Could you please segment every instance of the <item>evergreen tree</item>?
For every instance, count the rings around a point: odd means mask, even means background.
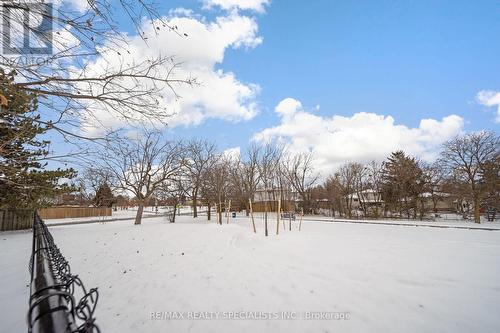
[[[402,151],[396,151],[391,154],[383,164],[382,175],[382,190],[383,198],[387,206],[394,211],[399,212],[400,216],[404,211],[409,218],[412,212],[415,218],[418,207],[419,198],[424,188],[425,182],[423,172],[416,159],[408,156]]]
[[[37,112],[38,103],[36,95],[17,89],[13,83],[15,73],[6,73],[0,69],[0,100],[1,104],[0,117],[0,207],[25,208],[34,208],[48,204],[53,196],[70,191],[72,188],[66,185],[60,185],[59,181],[63,178],[72,178],[76,175],[73,169],[44,170],[46,163],[41,163],[48,154],[47,147],[50,141],[37,139],[50,128],[50,124],[42,124],[39,120],[41,116]]]
[[[93,202],[96,207],[111,207],[114,202],[115,202],[111,188],[105,183],[100,186],[96,192]]]

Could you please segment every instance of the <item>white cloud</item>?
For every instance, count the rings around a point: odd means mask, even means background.
[[[201,84],[196,86],[180,85],[175,86],[175,91],[181,98],[175,99],[170,90],[166,89],[162,101],[162,106],[167,107],[173,115],[168,122],[170,127],[199,124],[210,117],[232,121],[249,120],[258,113],[256,98],[260,90],[259,85],[241,82],[234,73],[218,69],[217,65],[223,63],[226,50],[230,48],[254,48],[262,42],[262,38],[258,36],[258,26],[254,18],[247,17],[234,12],[208,21],[203,18],[194,17],[191,12],[183,10],[173,10],[170,17],[164,19],[172,26],[178,26],[182,36],[185,32],[188,37],[183,37],[165,29],[157,31],[153,25],[145,23],[143,28],[148,38],[147,44],[138,36],[129,37],[127,49],[130,53],[107,52],[104,56],[93,61],[88,67],[98,72],[107,69],[110,65],[117,67],[125,63],[138,62],[164,55],[175,56],[175,61],[183,64],[175,73],[176,78],[194,77]],[[125,125],[125,121],[112,112],[100,112],[97,121],[107,128]],[[84,128],[93,135],[103,129],[87,117]]]
[[[480,91],[476,96],[477,101],[481,104],[490,107],[497,107],[497,113],[496,117],[495,122],[500,123],[500,92],[490,91]]]
[[[441,144],[461,132],[463,125],[463,119],[456,115],[445,116],[442,120],[428,119],[421,120],[419,126],[414,128],[396,124],[393,117],[364,112],[356,113],[349,117],[334,115],[330,117],[322,117],[305,111],[299,101],[292,98],[287,98],[280,102],[274,111],[280,115],[281,123],[277,126],[265,129],[255,134],[253,140],[264,142],[273,139],[288,143],[291,150],[298,151],[313,150],[318,163],[318,169],[324,174],[329,173],[341,164],[350,161],[366,162],[372,160],[383,160],[392,152],[398,149],[402,149],[410,154],[418,156],[425,160],[434,160]]]
[[[270,4],[271,0],[203,0],[203,8],[209,9],[214,7],[218,7],[224,10],[228,10],[228,11],[237,9],[242,10],[250,10],[255,11],[261,13],[265,11],[265,6]]]
[[[59,27],[55,31],[57,38],[53,39],[52,45],[54,49],[60,52],[63,52],[69,49],[78,47],[82,43],[71,31],[71,26],[67,25],[63,27]]]
[[[290,116],[292,115],[299,110],[303,108],[301,102],[292,98],[286,98],[283,100],[276,106],[275,111],[279,114],[283,116]]]
[[[226,158],[231,159],[237,159],[239,158],[241,154],[241,150],[239,146],[236,147],[230,148],[229,148],[223,151],[223,154]]]
[[[193,10],[191,9],[187,9],[183,7],[180,7],[172,9],[169,12],[169,16],[172,17],[183,17],[181,16],[188,17],[192,17],[196,16]]]
[[[74,9],[82,13],[90,9],[90,6],[88,0],[63,0],[64,2],[68,4]],[[57,2],[62,2],[60,1],[59,1]]]

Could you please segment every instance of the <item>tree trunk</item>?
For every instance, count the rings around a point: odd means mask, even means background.
[[[210,222],[211,218],[211,206],[210,202],[208,202],[207,207],[207,220],[209,220]]]
[[[175,223],[176,214],[177,210],[177,201],[174,202],[173,216],[171,222],[171,223]]]
[[[222,225],[222,205],[220,201],[219,200],[218,209],[217,207],[219,222],[219,224]]]
[[[418,199],[416,198],[414,198],[413,203],[414,201],[413,208],[414,206],[413,219],[415,219],[417,218],[418,204]]]
[[[351,219],[352,217],[352,203],[350,199],[346,199],[346,205],[348,218]]]
[[[434,194],[433,192],[432,197],[433,207],[433,211],[436,215],[437,211],[437,203],[438,199]]]
[[[197,206],[198,201],[197,200],[197,191],[196,189],[193,193],[192,204],[193,202],[193,218],[197,218],[198,217]]]
[[[309,204],[308,200],[307,195],[306,193],[300,193],[300,194],[302,201],[302,208],[307,214],[309,211]]]
[[[267,201],[265,201],[265,236],[268,236],[268,231],[267,210],[268,209],[267,206]]]
[[[231,200],[229,200],[228,205],[229,206],[225,207],[227,222],[227,224],[229,224],[231,207]]]
[[[475,223],[480,223],[480,199],[478,195],[477,195],[475,196],[474,197],[474,217]]]
[[[282,201],[278,200],[277,211],[277,222],[276,235],[279,235],[279,230],[280,216],[281,202]]]
[[[423,198],[421,198],[420,201],[420,213],[419,218],[422,222],[424,216],[425,210],[425,203]]]
[[[142,216],[144,207],[144,204],[142,200],[139,205],[135,220],[134,224],[136,225],[140,225],[141,223]]]
[[[252,204],[251,199],[249,199],[249,205],[250,211],[252,222],[254,233],[256,233],[256,228],[254,218]]]

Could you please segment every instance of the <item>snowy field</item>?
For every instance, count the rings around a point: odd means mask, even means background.
[[[50,227],[54,238],[71,265],[73,272],[80,275],[87,287],[99,286],[100,296],[96,312],[97,321],[103,332],[400,332],[500,332],[500,231],[469,230],[403,226],[305,221],[300,232],[295,222],[291,231],[281,229],[277,237],[275,217],[270,220],[270,237],[264,237],[261,217],[256,219],[258,233],[254,235],[249,218],[239,217],[221,226],[200,217],[196,223],[191,217],[181,216],[175,224],[167,223],[164,217],[144,219],[142,226],[134,226],[132,221],[127,221]],[[31,232],[6,232],[0,234],[1,253],[0,268],[0,332],[26,332],[25,318],[29,290],[28,261],[31,249]],[[330,319],[316,320],[200,320],[187,319],[188,314],[222,315],[249,316],[266,313],[299,317],[322,312],[329,314]],[[185,318],[175,320],[151,319],[151,312],[182,312]],[[336,320],[332,313],[348,313],[348,319]]]
[[[353,219],[349,220],[339,217],[334,218],[318,215],[304,217],[309,220],[322,221],[331,221],[356,223],[399,224],[409,225],[440,226],[466,228],[475,228],[500,229],[500,220],[498,219],[494,222],[487,222],[486,218],[481,216],[482,224],[476,224],[471,220],[464,220],[459,214],[443,214],[433,221],[425,220],[422,221],[413,219],[392,219],[388,220],[380,219],[376,220],[362,219]],[[130,207],[128,210],[122,210],[112,211],[112,216],[68,218],[54,219],[49,219],[45,220],[47,225],[64,224],[87,222],[112,222],[135,218],[137,211],[137,207]],[[145,207],[143,213],[143,218],[153,218],[163,214],[172,208],[160,207],[157,212],[155,207]],[[177,211],[182,215],[192,215],[192,208],[185,206]],[[206,219],[206,207],[200,207],[198,211],[201,219]],[[238,213],[238,215],[244,215],[244,213]],[[260,213],[255,215],[261,217]]]

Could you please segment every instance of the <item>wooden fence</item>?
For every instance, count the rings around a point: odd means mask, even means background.
[[[290,211],[295,211],[295,206],[293,202],[287,201],[282,201],[281,206],[281,210],[285,212]],[[266,202],[265,202],[259,201],[261,202],[253,202],[252,207],[254,212],[265,212],[265,208]],[[278,202],[276,201],[268,201],[267,204],[267,208],[268,212],[273,212],[275,213],[278,207],[277,206]]]
[[[34,210],[0,210],[0,231],[5,231],[18,230],[29,229],[33,227],[34,217]]]
[[[89,217],[112,216],[112,211],[110,207],[52,207],[38,210],[39,215],[43,219],[53,219],[68,218]]]

